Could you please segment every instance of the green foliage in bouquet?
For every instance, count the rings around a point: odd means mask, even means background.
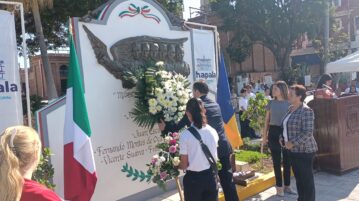
[[[32,179],[47,187],[51,189],[53,189],[56,187],[55,184],[54,185],[52,181],[54,174],[54,169],[50,161],[51,152],[49,148],[44,148],[40,161],[39,165],[33,175]]]
[[[255,98],[250,98],[248,102],[248,107],[246,111],[242,114],[241,118],[242,120],[249,119],[250,121],[250,127],[257,131],[262,131],[260,130],[264,128],[265,124],[266,109],[265,108],[268,103],[268,100],[263,93],[257,93]]]
[[[185,113],[185,106],[190,96],[190,82],[185,77],[180,74],[164,71],[163,62],[159,62],[152,67],[148,67],[145,72],[136,74],[137,80],[138,80],[135,93],[135,105],[131,113],[134,117],[134,121],[141,127],[152,129],[154,125],[162,119],[166,122],[177,122],[182,118]]]

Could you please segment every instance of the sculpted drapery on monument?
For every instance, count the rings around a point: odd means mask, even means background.
[[[178,73],[188,77],[190,73],[190,65],[183,61],[184,53],[183,43],[187,41],[189,38],[169,39],[157,37],[142,36],[127,38],[119,41],[109,48],[113,58],[112,60],[107,50],[107,46],[85,26],[83,27],[90,41],[98,62],[100,64],[116,78],[122,80],[123,87],[129,89],[134,87],[137,83],[136,74],[144,69],[146,64],[160,61],[164,61],[165,70]]]

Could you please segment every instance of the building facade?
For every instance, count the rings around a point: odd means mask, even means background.
[[[252,48],[250,56],[243,62],[239,63],[227,59],[227,66],[230,66],[228,70],[232,79],[240,75],[248,77],[250,81],[255,81],[259,80],[263,81],[263,77],[267,75],[271,75],[274,81],[278,78],[279,74],[275,58],[272,52],[267,47],[263,46],[261,42],[257,42]],[[334,19],[341,32],[348,34],[348,41],[344,44],[340,44],[340,46],[346,49],[350,53],[359,49],[359,0],[330,0],[335,9]],[[305,34],[303,36],[299,37],[293,47],[292,52],[290,56],[291,64],[306,64],[310,75],[312,75],[312,81],[315,81],[320,75],[320,67],[321,59],[313,46],[312,41],[311,42]],[[221,20],[216,16],[211,16],[209,10],[204,10],[202,15],[190,20],[208,24],[219,26],[221,24]],[[231,41],[231,33],[220,32],[221,48],[224,51]],[[202,9],[209,9],[208,1],[204,0],[201,0],[202,5],[201,6]]]
[[[30,95],[37,95],[42,97],[46,99],[47,97],[47,88],[42,60],[40,55],[35,56],[30,56],[30,67],[28,71],[29,75],[29,81]],[[49,60],[51,67],[57,92],[60,97],[66,93],[67,83],[68,64],[69,60],[69,54],[49,54]],[[25,89],[25,72],[23,69],[19,71],[21,76],[22,89]]]
[[[348,44],[348,48],[353,52],[359,49],[359,1],[357,0],[333,0],[333,4],[336,8],[334,17],[336,22],[342,31],[346,33],[349,37]]]
[[[331,0],[332,5],[335,9],[334,17],[334,22],[338,28],[340,33],[344,33],[347,37],[347,41],[345,41],[341,44],[336,44],[340,49],[347,50],[348,54],[357,51],[359,48],[359,0]],[[314,78],[319,76],[320,72],[320,59],[318,56],[316,51],[313,46],[312,41],[309,40],[306,35],[301,36],[303,37],[298,38],[293,50],[291,56],[293,63],[306,63],[310,68],[311,75],[314,75]],[[334,32],[330,32],[330,37],[333,37]]]

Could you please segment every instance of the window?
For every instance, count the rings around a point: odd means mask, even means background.
[[[22,82],[24,83],[21,83],[22,95],[25,95],[26,93],[26,83]]]
[[[342,1],[340,0],[333,0],[332,3],[335,7],[341,7],[342,3]]]
[[[60,70],[60,77],[67,77],[68,71],[68,67],[65,65],[61,65],[60,68],[59,72]]]
[[[61,87],[60,85],[61,89],[59,90],[61,90],[61,94],[59,95],[65,95],[66,94],[67,86],[67,79],[61,79],[60,83]]]

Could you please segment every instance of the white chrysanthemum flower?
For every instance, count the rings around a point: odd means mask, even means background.
[[[168,108],[172,105],[170,101],[164,101],[163,106],[166,108]]]
[[[152,98],[151,99],[150,98],[148,102],[150,107],[154,107],[158,104],[157,103],[156,99]]]
[[[159,94],[163,92],[164,91],[160,88],[156,88],[155,91],[156,94]]]
[[[170,136],[166,136],[164,140],[165,140],[166,143],[169,143],[173,138]]]
[[[151,107],[150,106],[149,111],[151,114],[156,114],[157,112],[156,108],[155,107]]]
[[[184,93],[180,90],[177,91],[177,96],[182,96],[183,94]]]
[[[163,95],[159,95],[157,98],[158,102],[162,105],[164,105],[165,100],[166,101],[164,96]]]
[[[180,163],[180,158],[178,157],[174,157],[172,161],[172,163],[174,166],[178,166]]]
[[[159,66],[163,66],[164,64],[164,62],[162,61],[158,61],[155,65],[159,67]]]
[[[162,156],[158,159],[162,162],[165,162],[166,160],[167,159],[163,156]]]
[[[156,109],[158,112],[162,111],[162,108],[159,104],[158,106],[157,104]]]

